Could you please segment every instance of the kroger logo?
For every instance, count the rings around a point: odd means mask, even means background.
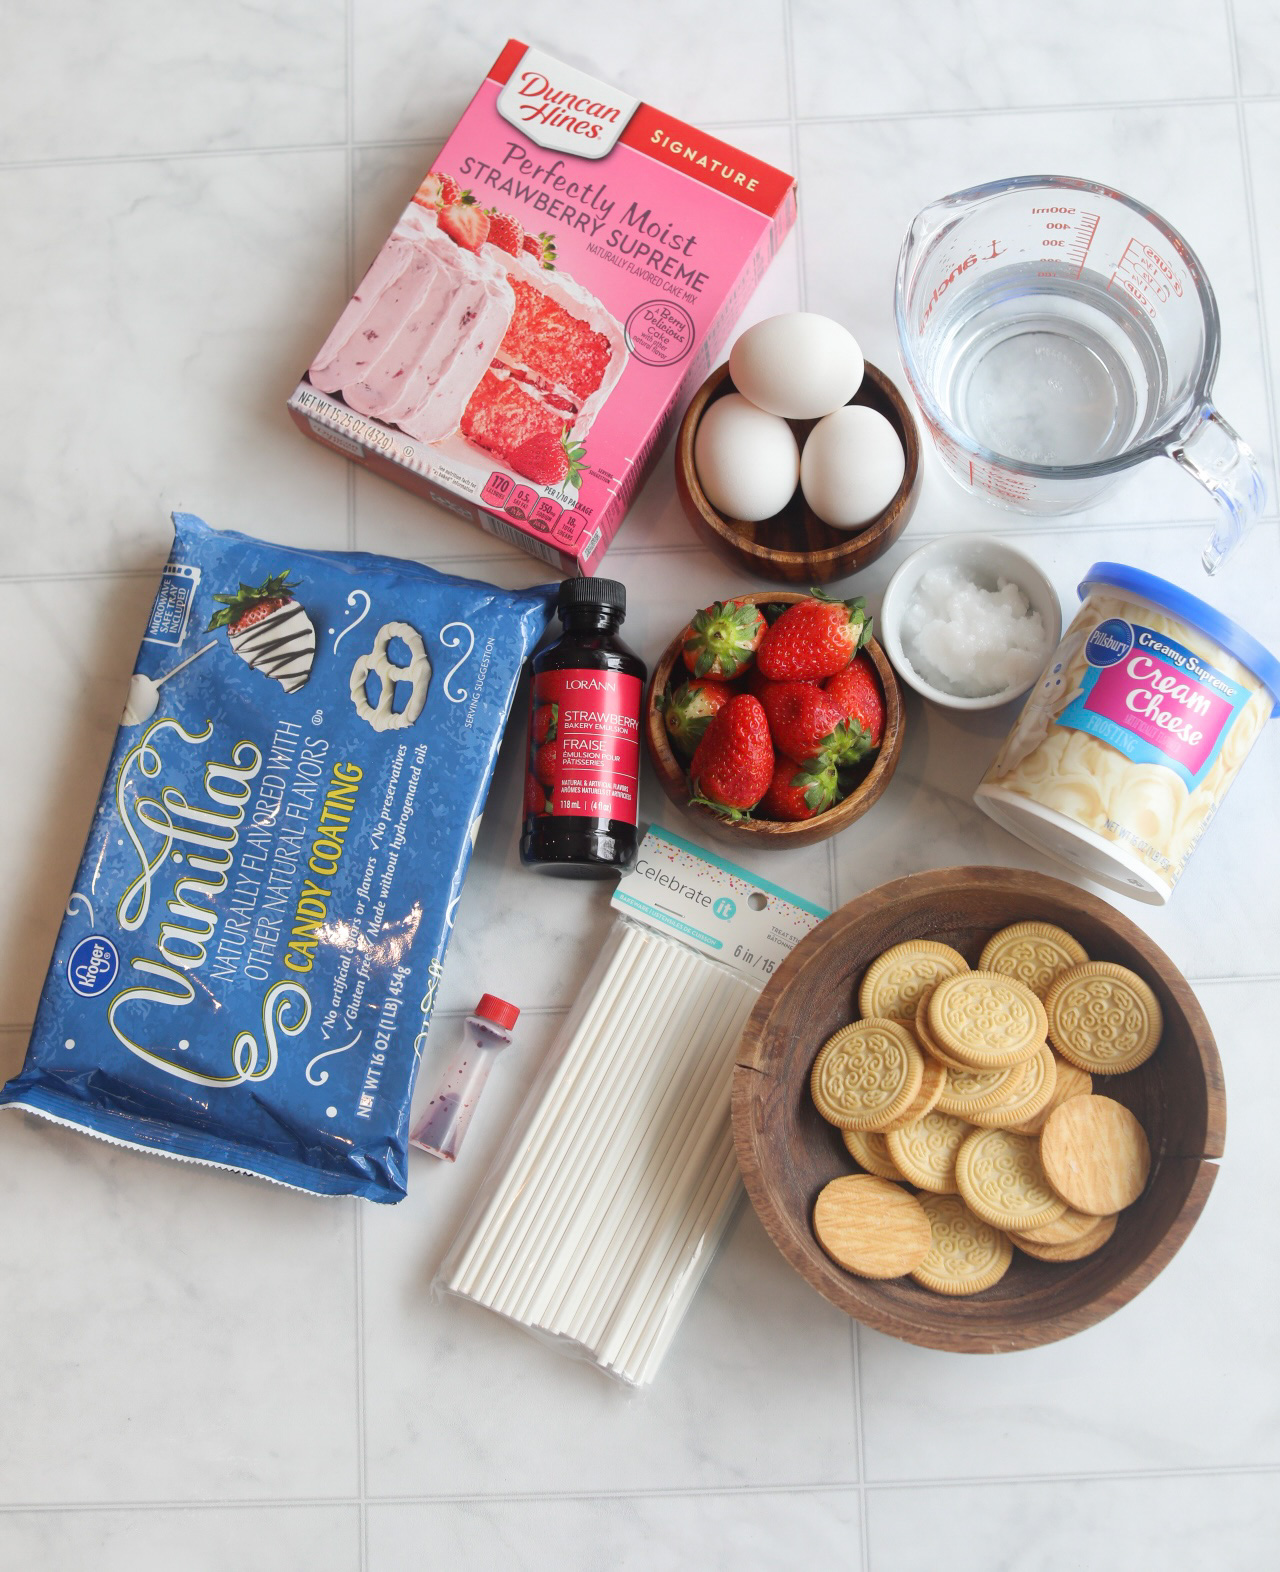
[[[1111,618],[1100,623],[1090,634],[1085,645],[1084,653],[1087,663],[1098,668],[1105,668],[1116,664],[1127,656],[1134,644],[1134,632],[1130,624],[1123,619]]]
[[[733,917],[736,911],[736,906],[733,900],[728,897],[721,897],[714,904],[712,908],[713,914],[720,919],[727,921]]]
[[[74,992],[85,998],[97,997],[111,987],[119,971],[119,956],[114,944],[103,935],[90,935],[77,944],[67,961],[67,974],[70,985]]]

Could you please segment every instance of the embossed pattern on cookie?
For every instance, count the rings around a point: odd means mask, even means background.
[[[973,1295],[991,1287],[1003,1277],[1012,1260],[1013,1248],[1007,1235],[978,1218],[958,1196],[928,1194],[918,1199],[930,1223],[931,1241],[928,1254],[910,1274],[914,1280],[935,1292],[951,1296]]]
[[[974,1110],[971,1117],[973,1123],[985,1127],[1010,1129],[1021,1120],[1033,1117],[1047,1106],[1054,1092],[1057,1076],[1057,1062],[1050,1048],[1045,1044],[1036,1054],[1022,1064],[1022,1075],[1015,1087],[995,1104]]]
[[[963,1143],[957,1156],[956,1176],[959,1193],[979,1218],[995,1227],[1010,1230],[1036,1228],[1062,1215],[1068,1204],[1053,1191],[1041,1165],[1036,1138],[1003,1131],[979,1129]]]
[[[1138,1067],[1156,1051],[1163,1029],[1163,1018],[1158,999],[1148,985],[1129,969],[1110,962],[1088,962],[1064,972],[1053,984],[1045,1000],[1050,1040],[1060,1054],[1079,1068],[1094,1074],[1119,1074]]]
[[[968,1121],[935,1109],[923,1117],[898,1130],[890,1132],[884,1137],[890,1159],[903,1177],[920,1188],[936,1194],[956,1193],[955,1164],[959,1148],[975,1127]]]
[[[1055,925],[1039,921],[1027,921],[1010,926],[993,935],[984,948],[979,961],[979,970],[996,972],[1014,977],[1043,999],[1049,987],[1059,974],[1070,967],[1087,962],[1089,958],[1083,946],[1070,934]]]
[[[1014,979],[994,973],[972,972],[943,980],[935,988],[927,1003],[928,1032],[948,1054],[979,1069],[994,1068],[1029,1058],[1044,1044],[1047,1030],[1045,1007],[1032,991]]]
[[[975,1122],[971,1117],[974,1111],[989,1107],[1011,1096],[1022,1081],[1025,1074],[1025,1064],[1020,1062],[1003,1069],[989,1070],[947,1070],[947,1082],[936,1106],[941,1111]]]
[[[1006,1126],[1020,1133],[1038,1134],[1051,1113],[1070,1097],[1092,1094],[1092,1079],[1090,1075],[1055,1054],[1055,1085],[1050,1099],[1036,1115]]]
[[[948,1071],[941,1063],[922,1053],[922,1077],[919,1091],[907,1109],[893,1121],[883,1127],[882,1133],[886,1134],[902,1128],[925,1115],[935,1108],[946,1086]]]
[[[897,1182],[904,1178],[891,1159],[886,1144],[887,1138],[884,1134],[870,1131],[843,1130],[841,1134],[845,1146],[851,1157],[868,1173],[878,1177]]]
[[[923,1060],[912,1035],[895,1021],[873,1018],[854,1023],[835,1033],[818,1053],[811,1074],[810,1087],[813,1100],[822,1118],[842,1129],[881,1130],[905,1112],[919,1092],[923,1075]]]
[[[859,1009],[864,1017],[890,1018],[907,1023],[913,1020],[920,997],[944,978],[968,971],[968,964],[956,950],[940,942],[928,940],[911,940],[892,947],[872,962],[864,975],[858,994]]]

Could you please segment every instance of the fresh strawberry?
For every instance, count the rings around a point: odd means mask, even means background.
[[[523,814],[525,818],[546,813],[548,809],[547,793],[542,783],[531,774],[527,773],[523,804]]]
[[[519,444],[510,455],[511,466],[520,474],[540,485],[553,486],[563,484],[577,488],[581,487],[582,467],[586,454],[584,446],[571,442],[567,423],[558,438],[547,432],[538,433]]]
[[[766,689],[775,685],[761,673],[757,665],[753,663],[741,683],[742,689],[758,698],[762,698],[763,693]],[[807,685],[816,687],[820,685],[816,679],[811,679]]]
[[[717,603],[696,613],[683,635],[683,656],[686,667],[696,677],[731,679],[742,673],[750,663],[766,631],[765,619],[754,604],[740,599]]]
[[[559,741],[550,741],[535,750],[533,762],[533,772],[537,779],[550,791],[555,785],[559,753]]]
[[[827,764],[812,772],[788,757],[779,757],[776,761],[771,783],[759,805],[760,817],[788,821],[803,821],[814,817],[831,806],[838,796],[838,782],[835,766]]]
[[[733,697],[733,690],[723,683],[712,679],[693,679],[684,683],[662,701],[666,730],[677,751],[689,758],[693,754],[702,738],[712,717]]]
[[[766,683],[760,694],[760,701],[768,719],[772,740],[777,751],[800,763],[818,768],[832,762],[843,762],[852,754],[854,741],[839,705],[819,687],[810,683]]]
[[[490,226],[488,234],[488,243],[515,257],[520,255],[525,237],[523,227],[513,216],[490,210]]]
[[[437,209],[454,204],[462,199],[463,193],[457,182],[450,176],[433,170],[423,180],[414,196],[413,201],[423,206]]]
[[[866,729],[871,747],[878,748],[883,738],[885,719],[885,701],[876,670],[870,658],[864,653],[859,653],[849,668],[827,679],[823,685],[826,694],[835,701],[845,719]]]
[[[540,232],[537,236],[525,235],[522,241],[522,249],[534,257],[544,270],[555,270],[557,253],[554,239],[550,233]]]
[[[766,632],[756,657],[760,671],[773,681],[800,681],[827,678],[846,668],[870,636],[871,626],[862,597],[846,602],[832,599],[815,590],[811,597],[790,606]]]
[[[774,756],[765,713],[758,700],[748,694],[738,694],[731,698],[711,720],[689,766],[693,800],[732,820],[744,817],[766,792],[773,776]]]
[[[555,739],[557,730],[558,708],[557,703],[537,704],[532,715],[532,741],[535,746],[539,746]]]
[[[478,253],[488,236],[491,221],[488,214],[475,205],[470,193],[464,193],[460,199],[444,207],[439,211],[437,222],[439,229],[462,248]]]

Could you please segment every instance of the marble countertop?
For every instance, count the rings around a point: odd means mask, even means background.
[[[1275,1214],[1280,843],[1274,830],[1279,734],[1265,735],[1167,910],[1124,906],[1191,977],[1222,1047],[1230,1108],[1228,1151],[1204,1217],[1170,1267],[1130,1306],[1087,1333],[1036,1352],[985,1358],[933,1354],[858,1328],[807,1288],[743,1208],[653,1389],[632,1396],[470,1306],[434,1302],[431,1275],[594,954],[609,889],[541,882],[518,869],[519,737],[504,749],[455,932],[423,1083],[438,1069],[480,984],[524,1005],[517,1044],[500,1063],[456,1169],[416,1155],[402,1206],[315,1202],[265,1185],[127,1153],[10,1113],[0,1116],[0,1568],[5,1572],[437,1568],[961,1569],[1253,1569],[1269,1565],[1280,1449],[1280,1265]],[[1273,472],[1280,350],[1280,19],[1267,0],[1071,0],[1051,8],[1004,0],[691,0],[599,8],[494,0],[469,12],[419,0],[276,0],[270,5],[82,1],[10,15],[0,138],[0,330],[9,370],[0,383],[0,651],[15,680],[0,748],[6,797],[0,868],[0,1076],[17,1069],[168,538],[170,508],[289,543],[391,551],[515,586],[543,580],[545,568],[299,438],[283,411],[287,393],[504,39],[513,32],[799,175],[802,213],[743,321],[805,305],[852,325],[872,361],[899,375],[891,316],[892,267],[905,225],[927,199],[987,178],[1050,168],[1115,183],[1169,217],[1203,257],[1224,319],[1219,402]],[[1010,716],[953,719],[911,698],[902,765],[876,812],[840,838],[756,870],[831,908],[889,877],[959,862],[1052,868],[975,811],[969,797]],[[1151,463],[1070,525],[994,513],[953,486],[932,458],[910,533],[856,584],[874,603],[910,548],[947,530],[996,529],[1042,562],[1069,607],[1081,570],[1099,557],[1131,562],[1197,586],[1209,499],[1171,463]],[[673,632],[673,609],[754,586],[693,542],[663,454],[606,565],[630,590],[629,640],[652,661]],[[1274,505],[1211,593],[1273,648],[1280,646],[1280,529]],[[651,777],[641,811],[676,826]]]

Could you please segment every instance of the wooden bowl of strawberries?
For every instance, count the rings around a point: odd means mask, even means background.
[[[904,705],[898,680],[871,632],[862,600],[837,601],[822,594],[771,591],[733,597],[698,611],[667,648],[654,671],[647,697],[645,731],[648,754],[665,793],[715,840],[781,848],[809,845],[831,837],[865,814],[884,792],[896,767],[903,743]]]

